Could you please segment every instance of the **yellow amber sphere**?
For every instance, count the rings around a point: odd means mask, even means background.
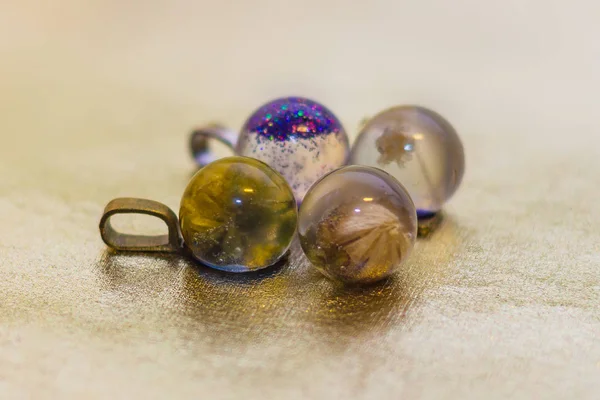
[[[207,165],[197,172],[189,183],[182,197],[179,216],[181,229],[186,245],[197,259],[210,267],[232,272],[243,272],[261,269],[276,263],[287,251],[295,233],[297,221],[297,206],[292,190],[282,176],[266,164],[254,159],[245,157],[230,157],[218,160]]]

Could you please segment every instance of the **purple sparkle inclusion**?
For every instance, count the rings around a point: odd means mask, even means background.
[[[271,140],[285,141],[291,138],[308,138],[331,133],[336,134],[341,131],[341,124],[329,109],[314,101],[299,97],[288,97],[278,99],[267,103],[252,114],[245,125],[247,131],[267,138]]]

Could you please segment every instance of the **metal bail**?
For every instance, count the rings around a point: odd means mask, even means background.
[[[132,198],[118,198],[109,202],[106,206],[99,225],[101,236],[106,245],[117,250],[136,251],[169,252],[177,252],[181,251],[183,244],[177,216],[170,208],[163,204],[152,200]],[[110,217],[116,214],[145,214],[157,217],[164,221],[168,228],[168,235],[147,236],[143,235],[124,234],[114,230],[110,223]]]
[[[426,238],[428,237],[439,228],[442,223],[444,219],[444,212],[442,211],[437,212],[437,213],[424,217],[418,219],[418,237],[422,238]]]
[[[208,164],[216,159],[215,155],[211,152],[209,144],[210,140],[216,140],[228,146],[231,150],[235,152],[235,144],[238,136],[236,132],[219,124],[213,123],[194,130],[190,137],[190,147],[192,154],[198,165],[203,166]]]

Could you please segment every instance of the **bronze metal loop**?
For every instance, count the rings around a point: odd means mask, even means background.
[[[152,200],[133,198],[118,198],[109,202],[106,206],[99,225],[101,236],[103,240],[108,246],[117,250],[164,252],[177,252],[182,250],[183,242],[177,216],[170,208],[163,204]],[[150,236],[120,233],[113,228],[110,223],[110,217],[116,214],[145,214],[157,217],[164,221],[168,228],[168,235],[162,235]]]
[[[216,159],[215,155],[210,151],[209,144],[210,140],[216,140],[228,146],[231,150],[235,152],[235,144],[237,140],[237,133],[226,127],[219,124],[213,123],[194,130],[190,137],[190,147],[192,154],[198,165],[203,166],[208,164]]]

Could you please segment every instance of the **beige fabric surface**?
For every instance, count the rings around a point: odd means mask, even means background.
[[[255,399],[447,399],[554,398],[598,399],[600,390],[600,124],[597,115],[600,87],[599,3],[590,1],[384,1],[357,3],[337,1],[172,2],[64,1],[52,2],[5,2],[0,5],[0,370],[0,399],[236,398]],[[237,128],[254,108],[267,100],[287,93],[317,98],[335,111],[353,135],[361,118],[398,103],[418,103],[436,109],[455,125],[464,141],[468,164],[462,188],[447,206],[445,223],[428,240],[420,240],[405,269],[389,282],[371,288],[349,290],[332,284],[311,269],[296,245],[285,266],[253,276],[228,275],[200,267],[182,257],[112,253],[101,242],[97,226],[104,204],[118,195],[152,198],[175,208],[194,167],[187,150],[188,131],[196,124],[217,119]],[[129,230],[157,229],[153,220],[121,220]]]

